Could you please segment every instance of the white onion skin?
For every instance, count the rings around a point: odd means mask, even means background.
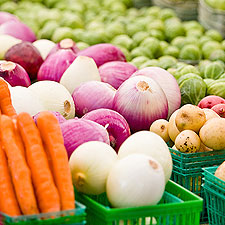
[[[156,160],[149,156],[142,154],[132,154],[118,161],[112,168],[109,173],[107,181],[106,189],[107,197],[112,206],[119,208],[136,207],[149,205],[153,205],[157,204],[160,200],[164,192],[165,188],[164,172],[160,164]]]
[[[181,101],[181,95],[179,86],[176,80],[173,75],[172,75],[167,71],[161,68],[157,67],[146,67],[134,73],[132,76],[140,76],[138,75],[145,76],[151,78],[158,83],[163,90],[167,98],[168,102],[168,119],[172,113],[180,107]]]
[[[121,85],[117,91],[113,101],[113,109],[118,112],[123,116],[124,116],[130,126],[132,132],[143,130],[149,130],[150,125],[157,119],[166,119],[168,114],[168,102],[166,96],[161,88],[153,79],[143,76],[136,76],[128,79]],[[148,89],[143,91],[137,86],[143,82],[145,87],[147,85]]]

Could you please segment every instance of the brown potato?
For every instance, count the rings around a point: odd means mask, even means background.
[[[224,181],[225,181],[225,160],[217,169],[215,173],[215,176]]]
[[[174,143],[177,136],[180,132],[177,128],[175,122],[175,118],[179,110],[179,109],[175,111],[171,116],[169,120],[168,129],[168,133],[170,138]]]
[[[198,133],[200,129],[204,124],[206,121],[206,116],[203,110],[198,107],[194,105],[188,104],[186,104],[180,108],[175,118],[175,123],[179,131],[188,130],[192,130]]]
[[[175,141],[175,145],[178,150],[185,153],[194,153],[198,151],[199,151],[201,143],[199,136],[193,131],[191,130],[184,130],[176,137]]]
[[[159,119],[155,121],[154,121],[150,127],[150,131],[155,133],[162,137],[165,142],[168,142],[170,139],[168,132],[168,124],[169,122],[167,120],[163,119]]]
[[[220,117],[216,112],[211,109],[205,108],[201,109],[203,110],[206,116],[206,121],[207,121],[212,118],[220,118]]]
[[[199,134],[200,138],[204,145],[208,147],[209,148],[216,150],[221,150],[225,149],[225,119],[223,118],[213,118],[209,120],[208,120],[200,130]]]

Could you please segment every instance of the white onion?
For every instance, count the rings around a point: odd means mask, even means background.
[[[70,166],[74,185],[78,191],[86,194],[90,194],[97,195],[106,192],[106,181],[110,170],[115,163],[117,159],[117,155],[115,151],[110,146],[105,143],[97,141],[91,141],[83,144],[78,147],[72,154],[69,161]]]
[[[9,49],[13,46],[23,41],[12,36],[4,34],[1,34],[0,37],[0,59],[4,59],[5,54],[8,50]]]
[[[50,111],[54,111],[58,112],[62,115],[67,119],[74,118],[75,114],[75,108],[74,103],[72,97],[66,88],[62,85],[54,81],[39,81],[34,83],[27,89],[30,89],[40,100],[46,109]]]
[[[97,66],[93,59],[86,56],[78,56],[73,62],[67,69],[62,76],[60,82],[63,85],[68,89],[71,94],[72,94],[76,87],[77,87],[81,84],[87,81],[95,80],[97,81],[101,81],[101,80]]]
[[[162,166],[153,158],[149,156],[142,154],[132,154],[118,161],[112,168],[109,173],[107,180],[106,189],[107,197],[109,201],[113,207],[123,208],[128,207],[136,207],[140,206],[153,205],[157,204],[160,200],[163,194],[165,189],[165,185],[164,172]]]
[[[163,168],[165,175],[165,181],[167,182],[170,178],[172,171],[172,159],[171,154],[167,145],[162,138],[158,135],[150,131],[140,131],[133,134],[124,141],[120,148],[118,152],[118,156],[120,160],[128,155],[136,153],[140,153],[145,154],[152,157],[158,161],[161,165]]]
[[[17,114],[21,113],[22,112],[26,112],[33,116],[39,112],[43,111],[47,110],[46,109],[40,101],[39,99],[32,91],[25,87],[19,86],[15,86],[17,87],[11,87],[10,90],[12,102],[12,104],[15,109]]]
[[[157,83],[157,82],[152,79],[145,76],[135,76],[124,81],[117,91],[114,98],[113,103],[113,109],[118,112],[123,116],[124,116],[130,126],[131,130],[133,131],[145,130],[149,130],[150,126],[155,120],[160,119],[166,119],[168,114],[168,102],[165,94],[162,89]]]
[[[47,56],[52,49],[56,44],[53,42],[49,40],[45,39],[42,39],[38,40],[32,43],[38,50],[40,53],[43,59],[44,60],[45,60]]]

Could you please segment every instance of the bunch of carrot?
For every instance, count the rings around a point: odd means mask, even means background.
[[[58,121],[52,113],[48,112],[41,112],[37,120],[37,126],[29,114],[24,112],[17,115],[15,110],[12,105],[9,88],[6,82],[0,78],[0,169],[0,211],[11,216],[17,216],[22,214],[26,215],[51,212],[74,209],[75,207],[75,199],[70,170],[66,150],[64,146],[63,138]]]

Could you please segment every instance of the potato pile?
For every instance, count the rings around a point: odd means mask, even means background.
[[[186,104],[172,114],[169,120],[169,122],[165,120],[160,119],[155,121],[150,127],[150,131],[154,132],[161,136],[164,140],[166,142],[172,141],[174,144],[173,149],[176,149],[184,153],[207,152],[207,151],[220,150],[225,149],[225,118],[221,118],[218,114],[211,109],[205,108],[202,109],[197,106],[189,104]]]

